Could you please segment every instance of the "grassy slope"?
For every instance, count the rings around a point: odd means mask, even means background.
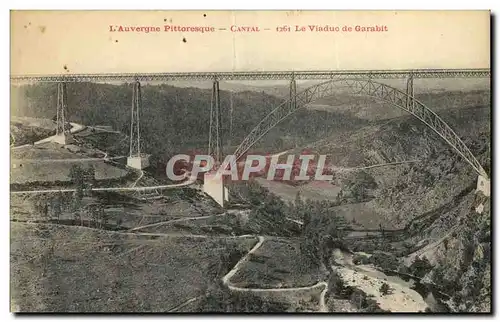
[[[212,282],[206,274],[211,264],[220,260],[220,255],[227,250],[214,240],[181,238],[166,238],[148,239],[80,227],[51,226],[15,223],[11,224],[11,282],[13,302],[21,311],[28,312],[128,312],[164,312],[195,296],[202,295],[207,284]],[[256,241],[252,238],[237,240],[230,240],[225,243],[233,243],[243,251],[248,251]]]
[[[376,123],[341,137],[333,137],[322,140],[307,147],[313,151],[327,154],[334,164],[349,167],[364,166],[404,160],[421,160],[421,162],[393,167],[374,168],[366,172],[375,178],[378,186],[374,193],[375,199],[365,204],[366,218],[362,218],[362,212],[355,216],[356,221],[364,223],[371,228],[378,228],[379,223],[388,228],[402,228],[412,219],[450,202],[454,197],[475,184],[477,176],[471,167],[434,133],[412,117],[407,116],[380,123]],[[488,108],[469,108],[458,110],[450,110],[440,113],[465,141],[487,170],[489,167],[489,120],[490,116]],[[337,173],[335,183],[341,185],[354,174]],[[341,207],[343,212],[351,213],[358,205],[346,205]]]
[[[143,150],[156,155],[168,157],[173,153],[198,149],[206,149],[209,126],[209,115],[211,96],[211,91],[207,89],[191,88],[179,88],[167,85],[143,85],[143,108],[141,118],[142,125]],[[68,85],[68,104],[70,111],[70,120],[88,125],[111,125],[114,129],[125,133],[129,133],[131,90],[128,84],[120,85],[82,83]],[[282,149],[284,145],[300,144],[316,140],[322,135],[333,130],[351,128],[366,122],[350,115],[320,111],[307,112],[299,111],[267,134],[256,147],[267,149]],[[245,91],[231,94],[221,90],[222,130],[225,144],[229,146],[228,151],[232,151],[264,116],[281,103],[283,99],[260,92]],[[42,84],[12,88],[13,103],[11,107],[13,115],[49,118],[55,117],[56,88],[51,85]],[[231,130],[230,115],[233,115]],[[232,105],[233,113],[229,110]]]
[[[379,158],[388,159],[396,157],[407,158],[423,155],[430,158],[422,165],[389,171],[381,171],[375,175],[381,187],[377,199],[373,204],[391,215],[383,219],[392,223],[395,217],[390,216],[404,213],[409,218],[436,208],[449,201],[447,196],[452,197],[462,188],[474,181],[474,175],[467,166],[444,146],[435,140],[435,135],[408,118],[403,118],[386,124],[375,124],[360,131],[352,131],[358,134],[351,139],[347,136],[321,141],[312,145],[319,150],[333,151],[345,165],[371,164]],[[132,268],[123,268],[122,264],[118,265],[114,274],[122,274],[126,288],[136,289],[136,301],[119,297],[118,304],[121,308],[129,306],[147,309],[166,308],[153,300],[155,306],[148,308],[144,301],[149,302],[147,292],[162,292],[154,287],[166,282],[156,276],[158,272],[151,269],[155,274],[153,278],[142,271],[150,272],[150,267],[142,262],[151,257],[158,260],[163,265],[163,243],[159,246],[145,246],[139,249],[137,261],[141,270],[137,271]],[[489,142],[489,115],[478,110],[468,109],[457,111],[449,111],[443,119],[450,120],[452,127],[457,128],[460,136],[468,136],[475,141],[480,134],[485,135],[485,139]],[[50,276],[35,282],[29,279],[19,282],[24,284],[23,289],[34,289],[33,295],[20,295],[20,298],[33,296],[30,302],[42,308],[51,308],[59,305],[50,294],[44,299],[40,299],[40,293],[36,289],[50,290]],[[86,256],[106,259],[104,267],[112,268],[107,253],[103,255],[100,251],[89,252],[78,249],[75,253],[81,253]],[[106,273],[96,271],[100,264],[90,262],[82,267],[91,276],[100,276]],[[92,290],[84,294],[74,293],[84,299],[91,293],[90,304],[97,299],[102,300],[96,290],[98,285],[92,285]],[[47,245],[35,246],[29,245],[30,249],[21,251],[25,254],[33,254],[32,249],[36,250],[37,254],[47,253]],[[473,153],[482,153],[481,161],[488,161],[489,155],[483,144],[473,147]],[[174,253],[198,248],[190,243],[172,246]],[[33,269],[47,267],[37,262],[34,267],[20,261],[20,269]],[[449,227],[436,226],[433,232],[436,236],[442,235]],[[191,259],[190,255],[181,254],[166,258],[173,260]],[[61,275],[49,275],[57,281],[63,279],[68,272],[63,269]],[[423,187],[424,179],[432,175],[432,186]],[[188,279],[200,277],[200,272],[190,270]],[[180,274],[182,280],[184,275],[174,268],[164,275]],[[135,263],[135,251],[126,256],[130,261]],[[81,280],[71,280],[71,285],[83,283],[83,275],[80,275]],[[16,231],[29,236],[33,235],[24,228]],[[293,270],[289,270],[291,275],[279,278],[287,282],[293,275]],[[63,266],[60,261],[53,261],[56,268]],[[276,254],[284,252],[271,251],[271,261]],[[377,152],[374,160],[373,153],[367,154],[368,149]],[[50,262],[54,256],[50,254],[45,260]],[[140,284],[141,281],[151,279],[151,283]],[[341,144],[348,145],[349,149],[342,150]],[[397,187],[392,190],[382,190],[387,187]],[[291,254],[284,256],[288,259],[294,258]],[[286,266],[292,267],[293,263],[285,262]],[[335,150],[335,139],[340,150]],[[168,295],[175,298],[179,295],[174,293]],[[59,250],[65,259],[66,252]],[[98,302],[99,308],[103,308],[102,304]],[[133,274],[139,274],[136,280]],[[451,192],[448,187],[455,187]],[[59,288],[54,292],[62,292]],[[268,267],[264,264],[264,271]],[[187,288],[189,295],[191,291]]]
[[[303,270],[300,265],[302,261],[299,246],[299,241],[292,239],[270,239],[265,241],[261,247],[250,257],[249,261],[231,280],[236,286],[254,288],[288,288],[295,287],[310,286],[324,279],[319,269],[312,271],[309,269]]]
[[[40,145],[24,147],[12,151],[12,159],[15,159],[15,167],[11,167],[11,183],[19,183],[61,181],[70,181],[69,175],[71,167],[75,164],[85,167],[92,165],[95,169],[95,175],[97,180],[115,179],[124,177],[129,172],[98,160],[71,162],[60,162],[56,163],[31,161],[23,162],[22,159],[35,160],[66,159],[84,159],[88,156],[73,153],[54,143],[45,143]]]

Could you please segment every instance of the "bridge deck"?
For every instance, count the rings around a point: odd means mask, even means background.
[[[105,74],[69,74],[47,75],[11,75],[11,82],[17,82],[21,83],[28,82],[110,82],[117,81],[121,82],[134,81],[170,81],[191,80],[196,81],[219,80],[289,80],[293,78],[300,80],[326,80],[341,77],[370,78],[379,79],[392,79],[405,78],[412,74],[414,78],[455,78],[460,77],[469,78],[487,78],[491,76],[490,69],[417,69],[411,70],[407,69],[405,70],[333,70],[311,71],[270,71],[236,72],[193,72],[171,73],[127,73]]]

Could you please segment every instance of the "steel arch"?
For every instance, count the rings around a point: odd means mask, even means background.
[[[479,175],[488,178],[488,176],[481,165],[469,149],[456,133],[435,113],[418,100],[404,92],[388,85],[377,82],[370,79],[345,78],[343,79],[335,79],[312,86],[290,98],[278,106],[265,117],[254,128],[238,147],[234,153],[237,160],[252,146],[270,130],[280,122],[297,110],[320,98],[334,96],[335,90],[339,84],[346,85],[351,94],[369,96],[388,103],[401,109],[409,113],[418,119],[434,131],[452,147],[470,164]],[[295,100],[296,104],[290,104],[290,100]]]

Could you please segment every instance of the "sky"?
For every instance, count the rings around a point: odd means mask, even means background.
[[[111,73],[130,72],[138,73],[161,72],[291,70],[380,69],[444,68],[490,68],[490,11],[231,11],[11,11],[11,74]],[[310,32],[309,25],[348,27],[363,26],[387,26],[387,32]],[[164,25],[179,26],[203,26],[214,27],[216,31],[209,33],[183,32],[163,32]],[[161,32],[146,33],[140,32],[110,32],[110,26],[160,27]],[[230,31],[231,26],[259,27],[260,31],[251,33]],[[277,32],[276,27],[289,26],[291,32]],[[306,26],[306,32],[295,32],[296,26]]]

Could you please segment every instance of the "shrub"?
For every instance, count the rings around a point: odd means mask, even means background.
[[[421,278],[425,276],[433,267],[425,256],[421,259],[417,256],[414,261],[411,265],[409,269],[410,269],[411,274]]]
[[[379,289],[379,291],[383,296],[384,294],[384,296],[392,293],[392,289],[391,288],[388,284],[384,282]]]
[[[370,263],[370,258],[364,255],[360,254],[355,254],[353,257],[353,262],[355,265],[368,264]]]
[[[381,309],[378,305],[376,301],[368,296],[367,295],[366,293],[361,290],[357,289],[354,289],[351,294],[350,297],[350,302],[354,305],[360,310],[364,312],[388,312],[386,311]]]
[[[394,271],[398,269],[399,265],[399,261],[397,257],[395,255],[381,252],[375,252],[370,258],[370,262],[379,267],[385,270],[392,270]]]
[[[338,273],[334,271],[330,275],[329,279],[328,284],[329,289],[328,292],[335,295],[336,297],[341,298],[345,298],[346,294],[346,287],[343,280],[342,279],[338,274]]]

